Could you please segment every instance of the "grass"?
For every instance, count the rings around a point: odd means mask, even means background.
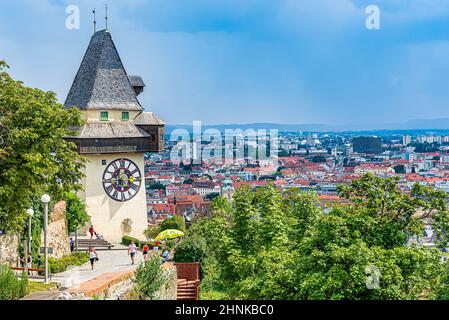
[[[226,292],[214,291],[200,291],[200,300],[228,300],[229,298]]]
[[[31,281],[30,280],[28,284],[29,292],[30,294],[36,292],[52,291],[57,289],[57,284],[55,283],[50,283],[46,284],[42,282]]]

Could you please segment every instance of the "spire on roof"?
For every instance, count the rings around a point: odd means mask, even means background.
[[[143,109],[137,99],[136,93],[131,84],[111,36],[111,35],[106,29],[95,33],[92,38],[74,81],[66,100],[65,107],[75,106],[83,110],[89,109],[94,110],[115,110],[142,111]]]
[[[105,7],[105,30],[108,30],[108,6],[106,2]]]
[[[94,7],[93,12],[94,19],[93,23],[94,29],[94,35],[96,32],[96,10]]]

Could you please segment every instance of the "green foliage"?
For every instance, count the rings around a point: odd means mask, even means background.
[[[184,180],[183,184],[190,185],[192,185],[194,181],[193,180],[192,178],[188,178]]]
[[[61,199],[66,191],[77,191],[83,187],[78,182],[83,175],[82,169],[86,160],[77,153],[75,145],[64,140],[65,136],[73,136],[77,134],[72,128],[82,125],[80,113],[76,108],[64,109],[62,105],[58,103],[55,93],[43,91],[27,87],[21,82],[13,80],[5,70],[6,64],[0,60],[0,135],[1,139],[0,150],[0,196],[2,200],[0,206],[0,227],[13,231],[19,231],[25,226],[27,218],[26,210],[32,206],[33,198],[45,192],[49,193],[53,199]]]
[[[157,291],[161,288],[165,281],[164,272],[161,268],[162,261],[158,256],[154,256],[150,255],[147,262],[139,265],[136,271],[135,282],[136,285],[135,290],[140,299],[147,299],[152,300],[156,298],[155,295]]]
[[[188,231],[189,237],[176,248],[181,251],[174,254],[188,257],[191,252],[196,252],[195,243],[204,243],[202,291],[220,292],[232,299],[368,299],[449,299],[449,289],[448,262],[441,262],[444,253],[437,249],[427,249],[406,244],[410,237],[421,236],[424,230],[424,220],[432,224],[439,248],[446,247],[449,228],[449,217],[446,201],[447,193],[416,184],[408,195],[399,190],[397,178],[382,179],[371,175],[367,175],[349,185],[339,187],[339,195],[348,201],[348,205],[335,205],[328,213],[323,211],[315,194],[292,189],[282,193],[271,185],[253,191],[245,186],[237,190],[231,207],[218,198],[214,203],[212,217],[197,220]]]
[[[79,266],[84,264],[89,261],[89,257],[86,252],[74,252],[69,255],[63,257],[59,259],[55,259],[50,257],[48,260],[49,262],[49,272],[53,274],[60,273],[66,271],[70,267]]]
[[[220,194],[218,193],[211,193],[207,195],[206,194],[205,199],[209,201],[213,201],[216,198],[220,196]]]
[[[286,150],[280,150],[278,154],[278,157],[287,157],[289,156],[289,152]]]
[[[312,162],[315,163],[325,163],[326,161],[326,160],[325,156],[320,155],[316,155],[312,157]]]
[[[161,232],[165,230],[174,229],[185,232],[185,222],[183,217],[182,216],[174,215],[173,217],[165,219],[161,224],[160,230]]]
[[[29,291],[28,288],[28,277],[24,272],[22,279],[19,279],[14,273],[8,266],[0,265],[0,300],[17,300],[22,298],[27,295]]]
[[[166,186],[160,183],[154,183],[150,184],[147,188],[147,189],[152,190],[165,190],[166,188]]]
[[[145,237],[149,240],[151,239],[155,239],[157,236],[161,231],[160,227],[156,225],[155,226],[151,226],[147,228],[144,232]]]
[[[123,236],[122,239],[122,244],[126,246],[128,246],[131,244],[132,240],[136,246],[136,247],[140,247],[140,241],[138,239],[128,236]]]
[[[176,246],[176,250],[174,256],[174,262],[198,262],[202,263],[205,258],[205,249],[206,245],[203,238],[199,238],[189,237]]]
[[[87,212],[86,204],[74,193],[70,192],[65,195],[65,200],[67,204],[67,213],[66,213],[68,225],[68,232],[75,232],[77,228],[84,225],[88,222],[90,218]]]

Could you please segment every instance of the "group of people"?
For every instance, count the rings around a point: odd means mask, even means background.
[[[130,255],[131,260],[131,264],[134,265],[135,263],[135,258],[137,254],[137,247],[134,242],[135,241],[132,241],[128,248],[128,255]],[[144,262],[147,262],[150,251],[149,245],[148,244],[144,244],[142,251]],[[157,255],[157,254],[159,250],[159,243],[157,240],[151,252],[152,255]],[[162,254],[160,256],[162,257],[163,261],[167,261],[170,253],[168,250],[164,250]]]
[[[20,265],[19,266],[21,265],[29,269],[32,269],[33,267],[33,262],[32,253],[30,252],[28,252],[28,256],[27,258],[23,257],[20,257],[19,260]],[[38,269],[40,269],[42,265],[43,264],[41,255],[39,254],[37,258],[37,262],[36,267]],[[33,272],[29,271],[29,275],[33,274],[31,273]]]
[[[89,257],[92,270],[94,269],[95,263],[99,261],[98,254],[94,246],[90,246],[88,250]],[[136,260],[135,261],[138,251],[138,249],[133,240],[128,247],[128,254],[131,260],[131,264],[134,265]],[[150,253],[150,249],[148,244],[145,244],[142,249],[142,251],[144,262],[148,262],[148,257]],[[94,234],[99,240],[101,237],[94,229],[92,224],[89,229],[90,236],[92,241]],[[160,255],[164,262],[168,260],[170,252],[169,250],[164,250]],[[152,255],[156,255],[159,251],[159,241],[157,241],[153,247],[151,253]],[[73,253],[75,246],[75,241],[70,237],[70,248]]]

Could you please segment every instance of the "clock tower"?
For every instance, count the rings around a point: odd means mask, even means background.
[[[145,112],[137,98],[143,91],[145,84],[140,76],[128,76],[109,31],[104,30],[97,32],[93,35],[66,100],[65,107],[74,106],[81,110],[84,123],[78,136],[66,138],[76,144],[79,153],[88,159],[83,182],[84,191],[79,194],[86,204],[94,229],[110,241],[120,241],[123,235],[130,235],[140,239],[144,239],[143,232],[148,227],[144,167],[144,153],[149,152],[161,152],[164,147],[164,123],[153,112]]]

